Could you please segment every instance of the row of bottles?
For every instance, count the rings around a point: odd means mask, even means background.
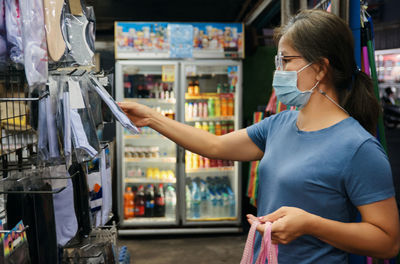
[[[124,98],[154,98],[163,100],[174,99],[175,96],[172,83],[160,82],[160,75],[146,75],[148,76],[140,75],[134,75],[124,74]]]
[[[224,160],[210,159],[197,154],[193,153],[189,151],[186,151],[185,156],[185,167],[186,171],[201,169],[228,167],[232,167],[234,166],[234,162],[229,160]]]
[[[159,146],[141,146],[125,145],[124,151],[126,159],[127,158],[156,158],[160,157],[160,150]]]
[[[232,217],[236,217],[236,204],[235,195],[232,190],[228,176],[222,177],[208,177],[204,180],[196,177],[194,180],[187,180],[189,181],[186,186],[186,215],[188,219],[215,218]]]
[[[169,184],[166,186],[164,191],[164,184],[158,184],[158,186],[152,185],[154,184],[150,184],[146,186],[146,189],[143,185],[135,186],[128,186],[124,195],[124,218],[128,219],[136,217],[158,217],[175,218],[176,198],[176,192],[175,187]]]
[[[130,178],[136,178],[143,179],[145,178],[151,180],[157,180],[165,182],[176,182],[176,178],[175,174],[173,170],[166,170],[160,169],[156,167],[148,167],[147,169],[143,169],[139,167],[132,167],[134,168],[129,168],[127,171],[127,177]]]
[[[234,116],[234,100],[232,94],[226,94],[216,97],[210,97],[207,101],[189,102],[185,102],[185,119],[188,120],[195,118],[221,117],[230,116]]]
[[[195,81],[189,81],[188,83],[187,92],[189,96],[197,96],[201,94],[200,89],[199,81],[197,80],[193,80]],[[220,83],[219,82],[216,88],[216,92],[219,94],[224,93],[234,93],[235,91],[235,87],[234,85],[230,85],[230,86],[226,83],[223,84],[223,85]]]

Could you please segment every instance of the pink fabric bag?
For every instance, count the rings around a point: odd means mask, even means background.
[[[272,244],[271,239],[271,230],[272,222],[265,222],[265,228],[259,255],[255,263],[258,264],[265,264],[266,259],[268,259],[268,264],[278,264],[278,245]],[[257,227],[260,223],[259,221],[255,221],[252,225],[249,232],[245,247],[242,258],[240,264],[253,264],[254,252],[254,243],[256,232]]]

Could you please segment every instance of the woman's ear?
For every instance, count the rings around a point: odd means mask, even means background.
[[[327,77],[329,66],[329,60],[326,58],[322,58],[319,63],[316,63],[315,70],[317,74],[316,77],[317,81],[321,81],[325,78]]]

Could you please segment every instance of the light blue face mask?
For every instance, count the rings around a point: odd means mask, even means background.
[[[307,104],[313,91],[319,83],[319,81],[309,90],[304,91],[300,91],[297,87],[297,74],[299,73],[312,64],[313,63],[309,63],[298,71],[288,71],[276,70],[274,74],[272,87],[274,87],[277,98],[279,101],[288,106],[293,106],[297,107],[302,108]]]

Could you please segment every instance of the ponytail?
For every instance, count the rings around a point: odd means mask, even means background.
[[[373,88],[373,83],[370,77],[362,71],[359,71],[353,75],[352,85],[350,90],[339,89],[339,98],[343,98],[340,103],[348,111],[350,115],[354,118],[370,133],[376,137],[378,119],[381,112],[381,108],[379,103],[374,93]],[[340,96],[341,93],[345,95],[344,96]]]

